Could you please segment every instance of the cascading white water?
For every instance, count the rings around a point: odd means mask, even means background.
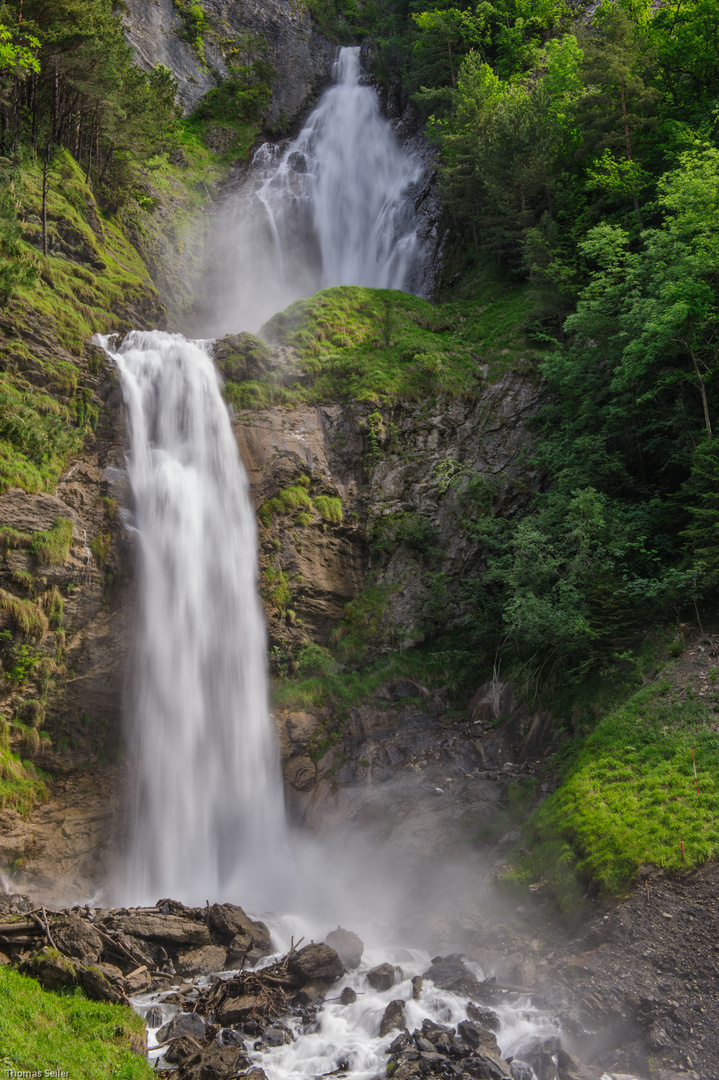
[[[257,907],[275,897],[286,872],[285,818],[279,765],[268,714],[265,633],[256,592],[256,528],[253,508],[217,373],[204,343],[160,332],[132,332],[113,354],[120,373],[130,432],[129,472],[134,500],[139,560],[139,606],[129,730],[131,761],[137,791],[130,850],[120,891],[135,903],[175,895],[190,903],[232,894]]]
[[[213,319],[213,331],[257,330],[264,320],[296,299],[333,285],[357,285],[422,292],[423,248],[418,236],[411,195],[425,172],[421,160],[401,148],[388,121],[382,116],[376,91],[361,82],[360,49],[342,48],[335,66],[336,84],[326,92],[297,138],[282,151],[266,143],[255,154],[249,187],[234,204],[232,222],[222,221],[226,242],[236,247],[231,285]]]

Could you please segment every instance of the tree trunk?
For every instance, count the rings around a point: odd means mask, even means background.
[[[706,429],[708,442],[711,442],[713,436],[707,400],[705,384],[700,372],[698,362],[694,351],[689,344],[685,342],[693,362],[701,394]]]
[[[622,112],[627,152],[627,158],[629,162],[633,161],[630,131],[628,121],[628,113],[626,105],[624,82],[623,78],[619,78],[620,85]],[[638,198],[635,191],[632,195],[634,207],[640,228],[644,228]]]
[[[48,182],[49,167],[52,143],[48,141],[45,151],[43,163],[42,202],[42,230],[43,252],[44,257],[47,258],[48,253],[47,230],[47,204]]]

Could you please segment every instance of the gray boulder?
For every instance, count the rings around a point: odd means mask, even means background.
[[[394,985],[401,980],[402,972],[400,968],[385,962],[370,970],[367,974],[367,978],[372,988],[380,992],[388,990]]]
[[[301,983],[316,979],[322,979],[330,983],[345,973],[345,969],[339,956],[335,950],[325,943],[314,943],[306,946],[290,956],[287,963],[288,970],[295,980]]]
[[[402,1029],[405,1024],[405,1002],[399,998],[390,1002],[385,1009],[380,1026],[380,1037],[384,1037],[391,1031],[395,1029]]]
[[[349,970],[357,968],[360,963],[364,949],[363,943],[359,936],[352,932],[339,927],[326,936],[325,942],[336,951],[345,967]]]

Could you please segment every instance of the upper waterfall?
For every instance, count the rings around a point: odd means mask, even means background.
[[[120,891],[134,902],[163,895],[199,902],[232,892],[255,906],[277,899],[277,889],[286,872],[285,818],[279,762],[268,713],[265,632],[256,590],[257,548],[254,512],[216,370],[203,343],[160,332],[132,332],[113,355],[120,372],[130,434],[129,474],[133,493],[139,566],[138,616],[129,721],[130,758],[136,791],[129,856]]]
[[[335,65],[335,85],[326,92],[297,137],[283,148],[267,142],[256,151],[247,184],[222,217],[220,260],[224,281],[218,283],[212,333],[257,329],[270,316],[298,298],[333,285],[360,285],[421,293],[424,250],[418,234],[413,197],[424,174],[424,162],[401,147],[388,120],[382,116],[376,91],[363,83],[359,47],[341,49]]]

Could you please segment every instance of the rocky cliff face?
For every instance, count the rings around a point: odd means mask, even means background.
[[[382,647],[407,646],[420,640],[430,577],[442,573],[455,577],[468,574],[481,563],[482,554],[462,523],[472,511],[469,499],[488,500],[495,512],[514,513],[522,509],[538,481],[525,459],[529,444],[526,420],[537,408],[540,390],[529,380],[510,374],[486,388],[478,399],[401,404],[390,409],[335,405],[243,411],[235,418],[235,429],[261,519],[261,548],[271,645],[299,646],[311,640],[325,645],[342,616],[345,603],[369,584],[383,592]],[[314,505],[298,517],[281,506],[282,492],[303,483]],[[341,517],[334,520],[322,513],[324,498],[339,499]],[[281,579],[287,586],[273,601],[272,584]],[[469,495],[462,478],[470,479],[473,490]]]
[[[520,511],[537,480],[523,461],[529,443],[525,421],[537,406],[538,388],[527,378],[512,373],[469,397],[385,406],[325,404],[238,411],[233,422],[260,519],[261,583],[274,673],[294,673],[303,650],[340,640],[360,624],[369,656],[419,643],[424,635],[432,582],[442,576],[455,580],[475,573],[483,558],[465,525],[487,505],[504,514]],[[41,319],[30,312],[7,326],[2,362],[45,388],[51,363],[79,372],[66,406],[97,409],[99,424],[50,495],[11,490],[0,495],[0,632],[3,636],[0,745],[25,761],[26,800],[0,798],[0,864],[18,871],[18,886],[70,901],[107,878],[121,824],[122,693],[131,649],[133,559],[125,515],[131,508],[124,459],[124,416],[115,374],[102,352],[90,346],[66,354]],[[398,852],[407,838],[432,835],[433,852],[461,843],[459,780],[476,777],[460,794],[488,813],[497,800],[496,787],[484,785],[482,754],[469,718],[445,723],[445,701],[415,683],[395,680],[377,688],[345,716],[328,707],[278,710],[276,717],[293,817],[317,829],[370,820],[383,802],[397,827],[387,829],[388,852]],[[335,49],[313,32],[303,6],[276,0],[264,3],[205,0],[210,27],[203,40],[206,69],[195,46],[181,39],[183,6],[168,0],[147,4],[127,0],[128,35],[144,64],[165,63],[176,73],[188,109],[212,84],[207,68],[224,71],[226,44],[246,30],[264,35],[277,71],[271,116],[296,117],[329,73]],[[122,327],[163,325],[164,312],[141,264],[141,279],[112,309]],[[432,169],[415,207],[434,263],[441,242]],[[292,349],[278,345],[271,361],[292,385],[304,378]],[[71,248],[61,216],[53,225],[62,253],[82,267],[92,242]],[[401,139],[418,138],[408,114],[394,116]],[[46,803],[36,770],[48,775]],[[453,796],[437,802],[435,788],[442,787]]]
[[[262,35],[267,44],[269,61],[276,70],[268,119],[270,125],[289,122],[301,112],[309,100],[330,78],[336,48],[313,30],[309,13],[302,3],[285,0],[207,0],[203,3],[207,24],[200,37],[193,43],[183,37],[183,10],[190,6],[167,0],[126,0],[124,5],[127,36],[141,65],[148,70],[160,63],[170,68],[178,81],[180,98],[187,112],[191,112],[202,96],[225,75],[243,34]]]
[[[124,659],[129,649],[132,569],[128,535],[122,517],[128,498],[124,464],[124,433],[115,374],[101,350],[89,347],[84,358],[86,382],[102,409],[97,431],[86,438],[84,451],[59,482],[53,494],[30,494],[14,488],[0,495],[3,550],[0,565],[0,630],[3,634],[0,713],[8,747],[24,762],[27,792],[18,803],[4,795],[0,812],[0,863],[19,871],[26,887],[51,889],[54,896],[72,896],[105,873],[119,801],[115,762],[121,741],[121,708]],[[49,801],[27,816],[21,814],[28,803],[46,798],[37,778],[48,775]]]

